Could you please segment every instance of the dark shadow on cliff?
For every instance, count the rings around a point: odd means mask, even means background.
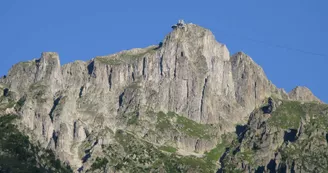
[[[91,75],[94,69],[94,61],[93,61],[87,66],[88,70],[88,74]]]
[[[3,96],[8,97],[9,95],[9,89],[7,88],[6,87],[3,91]]]
[[[269,173],[276,173],[276,168],[277,164],[276,164],[275,160],[272,159],[272,161],[271,159],[267,166],[267,168],[269,171]]]
[[[223,169],[225,165],[224,164],[224,158],[226,157],[230,150],[230,148],[226,148],[226,149],[223,155],[220,157],[219,161],[221,164],[221,168],[215,173],[224,173],[224,170]]]
[[[285,131],[284,136],[284,142],[295,142],[297,139],[297,135],[296,137],[297,133],[297,130],[295,129],[290,129],[287,131]]]
[[[239,143],[241,143],[248,128],[248,126],[246,125],[237,125],[236,128],[236,135],[237,133]]]
[[[265,167],[263,166],[259,166],[255,172],[256,173],[264,173]]]
[[[268,114],[269,114],[273,111],[274,103],[272,98],[269,98],[268,101],[268,105],[262,107],[262,109],[263,113]]]
[[[287,171],[287,169],[286,164],[282,163],[280,165],[279,163],[278,172],[279,173],[286,173]]]
[[[55,100],[54,101],[53,106],[50,111],[49,115],[51,119],[52,123],[53,121],[54,116],[53,113],[55,110],[60,101],[61,97],[60,97]]]

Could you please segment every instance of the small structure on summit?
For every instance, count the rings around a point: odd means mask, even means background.
[[[172,26],[172,29],[180,28],[184,29],[185,28],[185,24],[184,20],[179,20],[178,23]]]

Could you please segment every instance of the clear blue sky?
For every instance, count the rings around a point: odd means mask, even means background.
[[[180,19],[197,24],[212,30],[218,41],[226,44],[232,54],[238,51],[242,51],[248,54],[259,64],[263,67],[268,77],[276,85],[289,91],[297,85],[307,86],[323,101],[328,102],[328,82],[327,78],[328,60],[328,19],[327,0],[242,0],[214,0],[210,1],[176,0],[155,1],[145,0],[122,0],[118,1],[102,0],[91,1],[83,0],[1,0],[0,5],[0,75],[5,75],[12,65],[20,61],[24,61],[39,57],[42,51],[54,51],[59,53],[62,64],[78,60],[88,60],[98,55],[105,55],[136,47],[143,47],[159,43],[171,29],[170,27]]]

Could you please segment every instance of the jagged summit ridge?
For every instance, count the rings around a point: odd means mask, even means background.
[[[314,95],[309,88],[308,88],[304,86],[298,86],[293,89],[293,90],[288,93],[290,99],[294,100],[303,101],[311,101],[318,102],[322,103],[322,101],[315,96]]]
[[[13,94],[15,101],[25,97],[25,103],[17,113],[22,115],[22,124],[33,133],[35,139],[45,147],[53,149],[62,160],[68,162],[74,169],[89,165],[81,162],[81,152],[79,148],[84,146],[87,140],[97,142],[96,147],[113,143],[114,139],[113,133],[119,130],[133,131],[135,135],[158,145],[170,144],[175,146],[184,152],[192,153],[196,150],[200,153],[210,150],[216,145],[220,135],[235,130],[235,125],[245,123],[251,111],[262,103],[264,99],[273,95],[286,99],[290,97],[304,101],[311,97],[301,97],[302,90],[289,95],[283,90],[276,87],[268,80],[262,68],[257,65],[250,57],[243,53],[238,53],[231,56],[226,46],[216,41],[214,35],[209,30],[194,24],[183,24],[183,27],[174,28],[164,39],[162,44],[141,49],[134,49],[120,52],[112,55],[96,57],[87,62],[79,61],[61,66],[58,53],[42,53],[41,59],[19,63],[13,66],[6,77],[0,79],[0,83],[8,87]],[[201,125],[210,125],[215,129],[219,129],[213,139],[205,139],[180,133],[173,133],[161,138],[150,134],[156,130],[156,112],[173,112]],[[142,122],[141,127],[133,129],[126,121],[134,115],[138,121]]]

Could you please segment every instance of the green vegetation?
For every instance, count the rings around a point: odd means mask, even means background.
[[[15,106],[15,110],[19,110],[24,106],[26,101],[26,97],[24,95],[23,97],[19,99],[19,100]]]
[[[279,127],[283,129],[297,129],[299,126],[302,118],[305,118],[305,112],[302,107],[303,106],[300,102],[296,101],[283,101],[281,105],[272,113],[272,117],[268,120],[268,122],[271,126],[275,126]]]
[[[178,150],[177,149],[171,146],[162,146],[158,148],[160,149],[159,150],[165,151],[170,153],[174,153]]]
[[[143,52],[139,53],[133,53],[130,51],[120,52],[122,53],[117,54],[117,57],[109,57],[103,56],[94,58],[102,63],[110,65],[130,64],[131,64],[136,60],[144,57],[148,54],[152,54],[156,52],[156,49],[153,47],[151,47],[149,48]]]
[[[100,61],[102,63],[110,65],[119,65],[123,63],[123,61],[119,59],[112,59],[105,57],[96,57],[96,60]]]
[[[328,130],[328,105],[324,104],[315,103],[313,102],[303,103],[296,101],[288,101],[284,100],[281,105],[277,108],[277,110],[272,113],[272,117],[268,120],[268,122],[271,126],[275,126],[279,127],[283,129],[296,129],[299,127],[301,120],[306,118],[304,117],[308,116],[309,117],[312,124],[324,129]]]
[[[306,136],[305,138],[303,137],[288,145],[282,146],[280,150],[281,150],[282,160],[286,162],[286,163],[290,163],[296,160],[300,163],[304,163],[304,167],[317,167],[327,171],[328,167],[326,160],[328,156],[328,148],[326,144],[328,139],[326,139],[327,135],[328,125],[328,104],[322,104],[311,102],[307,103],[301,104],[303,110],[306,114],[307,119],[308,123],[304,124],[303,129],[302,136]]]
[[[316,167],[321,169],[322,170],[328,170],[327,160],[328,154],[328,149],[327,145],[322,145],[327,142],[323,135],[319,134],[318,134],[308,138],[300,140],[298,140],[294,143],[282,147],[281,150],[282,161],[283,161],[290,164],[295,161],[299,163],[303,163],[304,169],[306,169],[306,167]],[[311,148],[309,150],[309,146],[310,144]],[[309,172],[313,172],[311,171],[309,170]]]
[[[179,129],[182,131],[186,133],[187,135],[200,138],[203,139],[210,139],[211,137],[209,134],[210,131],[209,130],[210,127],[209,126],[204,124],[200,124],[196,122],[185,117],[176,115],[177,117],[177,124],[183,126]]]
[[[85,150],[90,149],[92,147],[92,143],[88,140],[84,140],[86,141],[83,141],[81,145],[79,146],[78,153],[79,158],[82,158],[85,154]]]
[[[327,146],[328,136],[327,132],[328,128],[328,105],[314,102],[305,102],[305,103],[296,101],[280,100],[282,104],[278,105],[271,115],[262,114],[262,111],[258,111],[258,116],[262,116],[265,123],[256,129],[255,130],[253,125],[246,133],[242,141],[235,146],[233,141],[229,146],[230,149],[223,161],[224,167],[224,172],[245,172],[235,168],[243,169],[238,165],[242,162],[251,169],[256,170],[259,166],[264,167],[267,165],[258,165],[257,161],[263,159],[262,156],[266,152],[261,144],[264,143],[275,143],[269,147],[265,146],[263,147],[268,148],[275,147],[274,151],[281,155],[281,162],[289,167],[293,165],[301,165],[302,172],[323,172],[328,169],[328,164],[327,160],[328,154],[328,148]],[[299,129],[302,122],[301,132],[299,130],[293,141],[283,142],[285,140],[287,129]],[[281,145],[276,145],[276,143],[270,139],[276,140],[281,142]],[[264,129],[271,134],[262,134]],[[273,135],[267,139],[262,137],[269,135]],[[250,121],[258,122],[258,119],[254,119]],[[275,101],[279,100],[275,98]]]
[[[173,158],[167,157],[165,158],[164,163],[165,167],[163,168],[168,172],[172,173],[191,172],[208,173],[215,172],[216,170],[216,168],[214,164],[206,162],[206,161],[201,158],[194,157],[190,156],[186,157],[171,157]]]
[[[215,172],[218,166],[217,164],[220,157],[224,152],[229,140],[232,135],[228,136],[224,136],[224,140],[215,148],[208,153],[207,153],[205,157],[200,158],[192,156],[183,156],[177,155],[177,148],[167,145],[157,147],[145,140],[136,138],[133,132],[127,132],[119,129],[115,134],[116,144],[111,144],[105,147],[104,150],[105,155],[109,162],[109,166],[114,168],[123,172],[128,172],[132,170],[135,172],[160,172],[164,170],[167,172],[186,172],[190,171],[203,172]],[[200,124],[185,117],[179,115],[173,112],[167,112],[169,113],[148,111],[145,115],[157,122],[155,126],[156,129],[151,136],[154,136],[158,139],[166,135],[170,135],[174,134],[183,136],[184,137],[205,140],[210,140],[214,133],[215,127],[208,125]],[[124,114],[124,115],[128,125],[136,125],[140,123],[139,121],[145,121],[138,119],[134,112]]]
[[[27,67],[33,65],[33,66],[37,64],[36,63],[35,61],[26,61],[24,62],[19,62],[18,65],[21,65],[23,67]]]
[[[255,164],[254,160],[253,159],[255,154],[253,150],[249,149],[246,150],[242,152],[238,152],[236,155],[236,157],[239,159],[237,160],[246,161],[249,162],[247,163],[251,165]]]
[[[229,146],[230,142],[224,139],[221,143],[217,144],[218,145],[209,152],[206,152],[205,155],[207,162],[211,162],[214,163],[218,162],[220,158],[224,153],[227,150],[225,149]]]
[[[91,171],[93,171],[99,169],[106,168],[106,166],[109,161],[105,158],[100,158],[98,156],[91,166]]]
[[[13,108],[15,106],[16,102],[14,100],[9,97],[1,96],[0,99],[0,111],[4,111],[8,108]]]
[[[29,141],[29,137],[22,134],[19,131],[13,123],[14,120],[19,117],[12,115],[8,115],[0,117],[0,172],[33,172],[37,173],[50,172],[56,172],[63,173],[72,172],[70,168],[62,166],[61,162],[57,159],[51,150],[42,151],[40,147],[36,146]]]
[[[328,129],[328,105],[326,104],[310,103],[306,103],[302,105],[303,108],[306,112],[309,117],[310,117],[310,121],[311,127],[315,128],[324,129],[326,132]]]
[[[9,108],[13,108],[15,106],[15,102],[14,101],[10,101],[7,103],[0,103],[0,111],[3,111]]]
[[[128,125],[137,124],[138,120],[138,117],[135,115],[134,115],[129,118],[127,123]]]
[[[241,170],[237,168],[236,169],[236,165],[228,163],[228,164],[225,165],[223,170],[225,170],[222,172],[233,173],[241,173],[245,172]]]
[[[220,158],[225,151],[226,147],[226,145],[221,143],[222,144],[218,144],[216,147],[216,148],[213,149],[209,152],[205,153],[206,155],[206,157],[207,161],[216,163],[217,162],[218,162]]]
[[[207,173],[216,171],[216,166],[212,163],[208,163],[204,158],[200,158],[189,156],[179,156],[175,154],[176,149],[170,146],[163,146],[158,148],[158,149],[148,142],[137,138],[131,133],[119,130],[115,134],[116,144],[111,144],[104,148],[104,152],[107,160],[108,160],[108,166],[112,167],[123,172],[161,172],[163,171],[172,173],[191,172],[203,172]],[[98,159],[97,164],[106,162]]]
[[[138,125],[139,123],[138,110],[136,110],[132,112],[129,112],[122,114],[122,120],[126,121],[127,119],[127,123],[129,126],[134,125]]]
[[[211,137],[210,132],[211,127],[209,125],[203,124],[198,123],[185,117],[179,115],[173,112],[169,112],[166,114],[162,112],[158,112],[160,113],[157,113],[157,123],[156,127],[161,131],[170,130],[175,129],[189,136],[198,138],[203,139],[210,139]]]
[[[157,112],[157,121],[156,128],[160,131],[162,132],[168,129],[174,129],[174,128],[171,122],[171,118],[173,118],[173,116],[167,115],[163,112],[159,112],[158,114]]]

